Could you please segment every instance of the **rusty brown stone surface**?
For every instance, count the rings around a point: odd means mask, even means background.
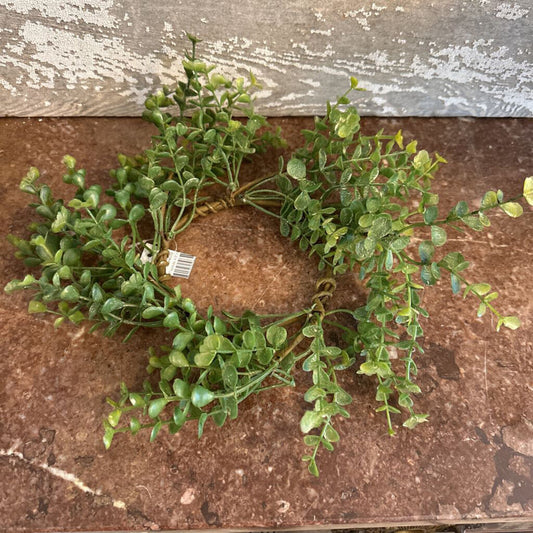
[[[400,428],[395,437],[388,437],[383,417],[375,413],[374,382],[349,370],[342,383],[356,399],[350,407],[351,418],[337,423],[341,438],[334,453],[320,454],[321,478],[312,478],[299,458],[305,451],[297,423],[307,407],[303,399],[308,377],[298,373],[298,387],[271,391],[247,400],[238,419],[218,429],[208,424],[200,442],[191,426],[174,436],[163,434],[151,445],[145,435],[116,437],[110,451],[103,451],[101,422],[107,411],[106,396],[116,397],[120,380],[135,390],[144,379],[148,345],[165,343],[164,334],[143,331],[126,344],[69,324],[54,331],[51,316],[26,314],[29,294],[0,295],[1,382],[0,393],[0,528],[12,532],[51,531],[225,529],[243,528],[338,527],[365,524],[515,520],[533,519],[533,403],[531,262],[533,257],[532,211],[528,206],[523,217],[515,221],[497,213],[488,232],[451,235],[447,249],[458,247],[473,264],[472,279],[489,282],[500,291],[499,308],[522,319],[522,329],[496,333],[491,317],[476,318],[474,301],[451,295],[447,282],[427,290],[424,302],[432,318],[424,324],[426,354],[419,357],[419,411],[430,413],[430,421],[412,431]],[[267,216],[236,208],[195,222],[179,241],[180,249],[198,257],[191,279],[182,283],[182,290],[204,309],[209,305],[237,313],[248,307],[260,312],[290,311],[306,305],[313,293],[317,265],[279,235],[276,222]],[[118,151],[133,154],[145,147],[153,130],[138,119],[0,119],[0,250],[0,284],[24,274],[4,236],[10,232],[24,237],[32,213],[17,185],[29,166],[37,165],[58,196],[69,188],[61,182],[63,154],[71,153],[88,172],[88,181],[104,181]],[[436,151],[448,159],[434,184],[444,210],[464,198],[479,198],[487,190],[501,188],[509,198],[520,193],[523,177],[533,174],[533,120],[411,119],[364,119],[364,132],[403,130],[405,139],[419,139],[419,148]],[[342,279],[335,297],[339,304],[355,306],[364,299],[364,289],[350,274]],[[300,141],[299,130],[310,124],[309,119],[277,119],[292,147]],[[277,167],[277,153],[246,170],[249,178]]]

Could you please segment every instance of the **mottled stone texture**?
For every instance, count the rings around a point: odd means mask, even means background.
[[[254,71],[263,86],[258,104],[261,111],[270,115],[303,115],[323,112],[325,100],[334,98],[349,88],[349,75],[357,76],[368,91],[357,99],[363,114],[391,116],[533,116],[531,27],[532,9],[530,0],[440,0],[432,2],[416,0],[331,0],[327,2],[300,0],[289,2],[282,0],[236,2],[213,0],[198,2],[160,2],[105,0],[67,0],[63,2],[43,2],[39,0],[0,0],[0,115],[31,116],[137,115],[148,92],[181,77],[181,60],[187,44],[186,31],[205,39],[200,52],[212,63],[219,65],[223,73],[234,76]]]
[[[271,391],[244,403],[239,418],[219,430],[209,424],[200,442],[191,426],[172,437],[165,432],[150,446],[145,435],[117,437],[108,453],[103,450],[101,422],[107,411],[105,396],[116,397],[121,379],[132,388],[142,385],[148,345],[166,342],[163,334],[141,332],[127,344],[68,325],[54,331],[52,317],[25,313],[29,294],[0,295],[0,421],[0,528],[10,532],[234,528],[346,527],[350,525],[448,522],[525,521],[533,519],[532,317],[531,264],[533,253],[532,211],[529,207],[517,222],[497,213],[488,232],[451,235],[447,248],[461,247],[474,266],[470,278],[489,282],[501,292],[499,308],[522,317],[522,329],[495,333],[493,320],[475,318],[475,302],[452,296],[446,282],[427,291],[424,302],[433,319],[424,323],[426,354],[419,357],[420,411],[431,413],[430,421],[413,431],[400,428],[396,437],[387,437],[384,418],[375,412],[375,382],[348,370],[342,384],[354,397],[350,419],[337,423],[341,438],[334,454],[320,453],[321,479],[311,477],[299,457],[305,452],[297,422],[307,407],[303,398],[309,378],[299,373],[297,388]],[[210,304],[236,313],[249,306],[257,311],[291,310],[306,304],[312,294],[316,264],[278,235],[276,220],[237,208],[194,223],[184,236],[180,248],[199,257],[191,278],[182,287],[204,309]],[[69,189],[61,181],[61,156],[70,152],[88,172],[88,180],[104,180],[117,152],[134,153],[146,146],[152,127],[136,119],[5,119],[0,122],[0,161],[1,227],[0,285],[24,272],[3,237],[7,232],[25,236],[31,212],[16,185],[28,166],[37,165],[59,194]],[[364,119],[363,128],[368,134],[382,128],[391,134],[402,127],[405,139],[418,138],[420,148],[436,150],[449,160],[434,183],[444,210],[465,197],[479,198],[485,190],[501,188],[509,198],[520,193],[522,178],[533,173],[533,120],[413,119]],[[343,277],[337,295],[338,301],[355,306],[365,293],[351,275]],[[310,123],[308,119],[278,119],[292,147],[301,140],[297,132]],[[276,168],[276,154],[245,170],[249,178]]]

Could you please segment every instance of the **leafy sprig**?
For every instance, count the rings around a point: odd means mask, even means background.
[[[312,475],[318,475],[317,456],[321,448],[331,451],[341,435],[334,427],[338,416],[348,417],[353,394],[339,386],[338,372],[352,369],[375,380],[377,411],[384,412],[389,433],[394,435],[397,415],[404,414],[403,426],[413,428],[429,416],[415,411],[414,395],[418,394],[416,354],[422,352],[423,320],[429,316],[422,304],[422,291],[449,276],[452,292],[478,299],[478,317],[489,311],[497,317],[497,328],[517,329],[520,319],[502,314],[493,306],[498,294],[488,283],[472,282],[464,275],[469,263],[459,251],[442,252],[450,231],[482,230],[490,225],[489,215],[495,208],[514,218],[523,213],[520,197],[533,206],[533,177],[526,178],[522,195],[505,202],[501,191],[487,191],[478,210],[461,201],[445,215],[439,212],[439,197],[431,189],[443,157],[417,149],[416,140],[404,145],[403,133],[362,135],[357,110],[349,104],[349,93],[359,89],[356,78],[351,78],[349,90],[326,108],[325,117],[315,119],[313,129],[303,131],[304,143],[286,162],[281,158],[278,172],[241,184],[241,167],[257,153],[284,145],[278,131],[271,129],[266,119],[254,111],[251,92],[257,85],[256,78],[228,80],[196,56],[197,39],[191,37],[192,49],[183,62],[186,80],[148,97],[143,117],[158,128],[149,148],[134,157],[119,154],[119,167],[111,172],[112,184],[105,194],[100,184],[87,185],[85,171],[77,168],[75,158],[66,155],[64,181],[75,188],[71,199],[55,199],[49,186],[39,182],[39,171],[32,167],[19,185],[22,191],[31,195],[38,220],[30,225],[30,239],[9,236],[19,258],[36,273],[8,283],[6,291],[29,290],[33,295],[27,310],[31,313],[47,312],[56,316],[55,323],[92,321],[92,330],[104,325],[106,335],[115,335],[122,326],[128,328],[125,341],[141,326],[168,330],[169,345],[149,349],[148,378],[141,391],[131,391],[122,383],[119,400],[108,400],[112,409],[104,423],[104,443],[107,449],[117,433],[136,433],[147,429],[153,441],[165,425],[174,434],[187,422],[196,423],[200,437],[209,418],[218,426],[238,416],[239,405],[251,395],[277,387],[295,386],[294,369],[301,365],[310,380],[304,399],[313,406],[304,413],[299,424],[310,452],[303,457]],[[294,241],[315,260],[321,275],[309,306],[290,314],[260,316],[249,310],[241,316],[215,315],[211,307],[202,314],[192,300],[168,284],[166,258],[175,238],[198,217],[236,206],[249,206],[277,218],[281,235]],[[354,309],[328,309],[337,276],[354,271],[367,289],[366,305]],[[343,339],[337,347],[326,343],[330,330],[337,330]],[[150,251],[151,260],[144,261],[142,250]]]

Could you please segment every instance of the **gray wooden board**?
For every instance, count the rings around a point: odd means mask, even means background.
[[[204,38],[200,49],[207,61],[219,65],[223,74],[237,76],[252,70],[264,86],[258,93],[257,109],[268,115],[303,115],[323,113],[325,100],[334,98],[348,88],[350,75],[355,75],[368,91],[357,95],[356,102],[362,114],[388,116],[533,116],[532,0],[440,0],[435,2],[412,0],[251,1],[209,0],[192,2],[131,0],[0,0],[0,115],[30,116],[139,115],[146,95],[164,83],[171,85],[181,73],[181,58],[187,44],[186,31]]]

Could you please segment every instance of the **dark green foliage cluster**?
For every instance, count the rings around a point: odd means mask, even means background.
[[[158,128],[151,147],[135,158],[119,155],[119,167],[111,172],[113,183],[106,201],[100,185],[86,185],[85,170],[77,169],[75,159],[66,155],[64,181],[76,190],[71,200],[54,199],[49,186],[38,183],[39,172],[33,167],[21,183],[21,189],[32,196],[39,221],[30,224],[31,238],[9,237],[26,266],[38,268],[39,274],[10,282],[5,290],[30,289],[29,313],[47,312],[57,316],[55,323],[93,321],[93,329],[104,326],[106,335],[114,335],[120,326],[128,326],[127,339],[140,327],[163,328],[170,331],[170,345],[149,349],[148,373],[156,375],[156,380],[146,380],[142,391],[130,392],[123,383],[118,401],[108,400],[113,409],[105,421],[104,446],[109,447],[115,434],[149,429],[153,441],[164,425],[174,434],[187,422],[196,421],[200,437],[209,417],[219,426],[238,415],[239,404],[252,394],[276,387],[294,386],[293,370],[300,365],[312,380],[304,399],[311,404],[299,423],[310,452],[303,457],[313,475],[318,475],[316,457],[321,446],[331,451],[340,434],[333,428],[336,416],[348,417],[352,394],[341,387],[336,373],[351,368],[376,380],[378,409],[385,413],[389,433],[393,434],[393,415],[405,413],[403,425],[411,429],[428,417],[414,411],[412,395],[421,391],[414,381],[417,371],[413,355],[424,352],[419,342],[423,334],[421,319],[429,316],[421,304],[421,292],[447,275],[453,292],[476,297],[479,317],[488,310],[498,317],[498,327],[518,328],[518,318],[501,315],[492,304],[497,295],[487,283],[470,283],[463,273],[469,264],[459,252],[439,253],[450,231],[467,227],[480,232],[490,224],[488,213],[498,207],[513,218],[522,215],[521,196],[533,206],[533,178],[525,179],[523,195],[505,202],[501,191],[487,191],[479,209],[471,210],[464,200],[447,213],[439,213],[439,197],[430,191],[434,175],[444,158],[417,149],[415,140],[404,146],[402,134],[362,136],[359,115],[347,95],[358,88],[354,77],[349,90],[327,109],[325,117],[315,119],[314,128],[303,132],[305,143],[287,162],[280,160],[279,172],[242,184],[238,181],[242,163],[258,152],[283,145],[264,117],[254,113],[251,95],[256,79],[229,81],[196,57],[196,39],[192,38],[192,51],[183,62],[186,80],[147,98],[144,117]],[[245,204],[279,219],[280,232],[317,258],[318,271],[324,271],[310,306],[288,315],[261,316],[249,311],[239,317],[198,312],[193,301],[168,285],[162,261],[177,234],[184,230],[202,210],[212,212]],[[326,309],[325,304],[335,288],[335,276],[354,270],[367,289],[367,304],[357,309]],[[342,346],[327,345],[327,331],[336,330],[342,335]],[[151,261],[141,261],[142,251],[150,245]],[[403,354],[398,363],[393,361],[392,352]]]

